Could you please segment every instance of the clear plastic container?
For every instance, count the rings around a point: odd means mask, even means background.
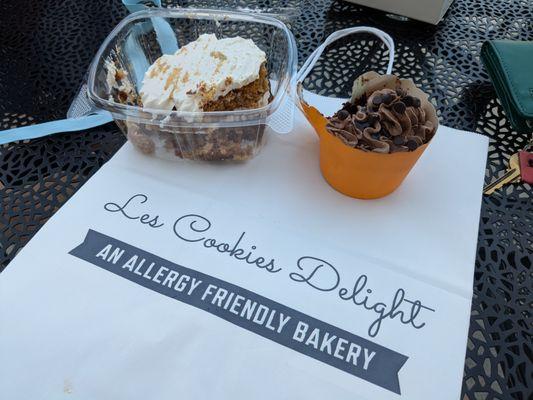
[[[135,146],[144,153],[164,158],[215,161],[233,160],[238,161],[250,159],[257,154],[263,143],[265,128],[293,86],[296,71],[297,53],[294,37],[284,23],[272,16],[215,10],[183,9],[155,9],[134,13],[122,20],[102,44],[89,70],[87,94],[90,100],[96,107],[109,111],[117,124]],[[152,63],[164,53],[178,49],[171,46],[182,46],[195,40],[203,33],[214,33],[219,38],[240,36],[251,40],[266,53],[271,95],[270,103],[262,108],[228,111],[188,112],[147,109],[138,105],[137,100],[145,72]],[[127,72],[121,75],[120,86],[128,90],[118,90],[110,77],[115,75],[113,68]]]

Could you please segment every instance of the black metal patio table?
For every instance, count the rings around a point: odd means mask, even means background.
[[[162,3],[184,6],[219,6],[238,5],[268,7],[273,4],[300,7],[300,16],[293,21],[291,27],[297,39],[300,63],[334,30],[366,24],[389,32],[397,44],[397,55],[393,72],[411,78],[435,99],[441,123],[454,128],[478,132],[490,138],[486,175],[487,183],[503,173],[509,156],[525,146],[531,136],[515,133],[508,122],[479,58],[481,44],[487,39],[533,40],[533,0],[456,0],[439,26],[392,18],[384,13],[337,0],[233,1],[181,0]],[[528,399],[533,395],[532,299],[533,217],[532,187],[526,184],[512,184],[490,196],[483,196],[474,281],[474,292],[461,400]],[[0,130],[23,125],[63,118],[85,75],[87,68],[99,45],[115,25],[127,12],[119,0],[65,1],[43,0],[2,0],[0,4]],[[0,271],[2,271],[45,222],[119,149],[126,139],[113,123],[79,133],[66,133],[27,142],[0,146]],[[370,36],[348,37],[331,46],[305,82],[306,88],[323,95],[348,97],[353,79],[367,69],[386,70],[387,54],[382,43]]]

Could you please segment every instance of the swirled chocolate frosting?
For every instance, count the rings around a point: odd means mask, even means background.
[[[420,99],[410,95],[404,90],[400,88],[395,90],[385,88],[374,92],[367,96],[362,96],[356,104],[349,102],[345,103],[342,109],[330,118],[327,127],[328,131],[343,141],[346,145],[366,151],[382,153],[405,152],[414,150],[431,139],[436,131],[436,126],[427,118]]]

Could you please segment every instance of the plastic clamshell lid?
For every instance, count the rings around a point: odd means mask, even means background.
[[[97,108],[106,110],[112,113],[115,119],[130,120],[149,124],[179,127],[196,126],[200,124],[205,127],[236,126],[247,126],[259,124],[268,124],[269,117],[273,115],[284,102],[287,94],[292,92],[297,65],[297,50],[294,37],[286,25],[281,21],[271,16],[254,13],[247,13],[221,10],[199,9],[152,9],[134,13],[123,19],[113,30],[104,41],[93,60],[89,70],[87,95]],[[125,47],[129,31],[149,21],[168,24],[174,20],[191,21],[213,20],[218,26],[228,22],[242,22],[253,25],[258,24],[272,27],[285,43],[284,54],[276,54],[276,62],[281,63],[278,68],[280,72],[276,79],[271,79],[275,84],[271,101],[265,106],[260,108],[228,111],[194,112],[173,111],[143,108],[139,106],[118,103],[99,93],[99,86],[98,76],[105,67],[106,60],[113,49]],[[267,55],[275,49],[266,49]],[[145,62],[139,64],[144,64],[146,68],[150,65]],[[202,24],[197,26],[201,30]],[[179,35],[179,31],[174,32]]]

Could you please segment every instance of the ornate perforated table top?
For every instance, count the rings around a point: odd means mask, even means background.
[[[479,58],[480,45],[487,39],[533,40],[533,5],[530,0],[456,0],[441,23],[436,27],[418,22],[393,19],[380,12],[338,1],[324,0],[186,1],[165,2],[185,6],[297,6],[301,12],[291,25],[298,42],[301,63],[330,32],[350,26],[367,25],[378,27],[390,33],[396,41],[397,51],[394,72],[404,77],[410,77],[436,99],[441,122],[446,125],[487,135],[491,138],[486,175],[487,182],[502,174],[507,158],[526,144],[529,135],[518,135],[509,125]],[[533,214],[532,189],[528,184],[512,184],[499,193],[483,197],[470,328],[465,365],[462,399],[527,399],[533,394],[532,325],[531,309],[532,293]],[[127,12],[118,0],[71,1],[3,0],[0,4],[0,129],[63,118],[84,77],[87,68],[100,43]],[[23,246],[58,208],[96,171],[114,154],[125,140],[113,123],[80,133],[67,133],[23,143],[0,146],[0,271],[5,268]],[[347,96],[354,78],[369,68],[384,72],[387,62],[385,47],[369,35],[343,39],[330,48],[304,83],[308,89],[324,95]]]

